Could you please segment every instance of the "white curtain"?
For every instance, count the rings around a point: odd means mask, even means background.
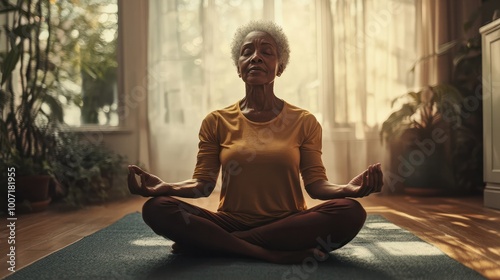
[[[277,96],[314,113],[324,127],[324,161],[331,181],[342,183],[361,171],[370,163],[381,161],[382,155],[378,138],[378,126],[388,115],[392,98],[405,92],[413,86],[408,70],[415,59],[415,1],[398,0],[332,0],[304,1],[300,0],[248,1],[225,0],[173,1],[150,0],[149,9],[148,74],[150,135],[152,171],[168,181],[184,180],[191,177],[196,158],[198,129],[203,117],[211,111],[235,103],[244,96],[244,85],[237,75],[235,67],[230,59],[229,44],[237,26],[252,19],[265,18],[277,21],[288,35],[292,51],[290,64],[282,76],[276,80],[275,92]]]
[[[334,176],[345,181],[362,171],[366,165],[376,162],[384,162],[384,153],[379,140],[378,133],[379,126],[391,112],[391,99],[413,89],[414,79],[410,70],[416,58],[415,1],[399,0],[333,0],[327,3],[331,12],[331,53],[324,54],[332,63],[331,75],[333,80],[333,92],[326,96],[326,104],[334,112],[330,114],[330,138],[325,141],[331,145],[325,147],[335,156],[330,164],[336,166]]]
[[[148,71],[149,110],[151,155],[151,171],[168,181],[178,181],[191,178],[195,164],[198,140],[198,131],[202,120],[210,111],[227,106],[242,97],[242,84],[238,79],[235,67],[230,60],[229,45],[236,26],[262,14],[262,3],[251,1],[216,1],[208,1],[178,0],[174,1],[150,0],[149,10]]]

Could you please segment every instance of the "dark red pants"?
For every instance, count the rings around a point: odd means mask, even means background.
[[[261,226],[251,228],[222,213],[212,212],[168,196],[150,198],[143,206],[143,218],[146,223],[156,233],[174,241],[182,247],[205,249],[209,251],[223,251],[218,244],[223,244],[234,237],[238,238],[267,249],[289,251],[317,248],[325,252],[330,252],[343,246],[356,236],[364,224],[366,217],[366,213],[360,203],[352,199],[336,199],[330,200],[309,209]]]

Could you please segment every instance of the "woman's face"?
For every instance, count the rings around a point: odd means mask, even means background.
[[[281,66],[279,65],[278,58],[277,45],[273,37],[266,33],[261,31],[253,31],[248,34],[243,41],[240,51],[240,56],[238,62],[238,72],[244,82],[253,85],[258,85],[269,84],[273,82],[277,74],[281,72]]]

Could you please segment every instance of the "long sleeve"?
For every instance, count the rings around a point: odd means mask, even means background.
[[[218,128],[216,116],[213,114],[209,114],[202,122],[199,133],[199,150],[197,156],[197,161],[193,176],[193,178],[208,181],[214,183],[216,182],[219,174],[221,164],[219,159],[220,147],[219,139],[217,135],[217,130]]]
[[[319,180],[327,180],[326,172],[321,158],[322,154],[322,129],[320,124],[312,114],[307,114],[304,118],[303,131],[304,139],[300,147],[300,169],[304,185],[307,185]]]

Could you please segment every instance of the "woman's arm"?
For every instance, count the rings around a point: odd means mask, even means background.
[[[149,173],[134,165],[129,165],[128,185],[129,191],[133,194],[141,195],[145,197],[166,196],[174,196],[186,198],[191,198],[208,197],[212,192],[215,186],[215,184],[211,182],[197,179],[192,179],[176,183],[167,183],[165,182],[155,175]],[[137,174],[140,178],[139,184],[136,179]]]
[[[369,168],[351,180],[348,184],[342,185],[333,184],[325,180],[320,180],[305,186],[306,191],[313,199],[328,200],[337,198],[354,197],[363,197],[373,193],[380,192],[383,185],[383,175],[380,164],[376,164],[368,167]]]

